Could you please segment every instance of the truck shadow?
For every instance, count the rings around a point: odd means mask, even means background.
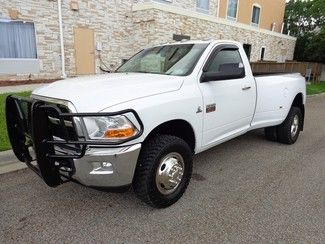
[[[0,177],[0,182],[10,181],[10,178],[17,177],[17,181],[7,189],[8,193],[12,196],[25,196],[18,201],[18,207],[22,204],[22,207],[30,209],[32,215],[37,213],[41,208],[44,211],[49,208],[69,209],[68,214],[77,214],[80,210],[85,214],[98,215],[109,212],[111,209],[120,213],[124,211],[129,212],[130,207],[144,213],[154,210],[136,198],[131,187],[127,192],[121,193],[115,193],[89,188],[73,183],[69,183],[61,185],[56,188],[50,188],[40,179],[29,170],[20,170],[22,171],[7,174]],[[234,163],[238,164],[241,160],[244,161],[246,157],[250,157],[250,153],[258,146],[262,144],[274,146],[274,143],[264,140],[263,131],[256,130],[215,147],[199,154],[194,157],[193,178],[191,182],[187,193],[183,197],[191,198],[195,192],[196,188],[205,183],[218,172],[222,172],[225,167],[232,168]],[[185,204],[187,200],[181,202],[168,208],[178,208]],[[6,186],[3,186],[3,190],[6,190]],[[37,210],[33,207],[37,205]]]
[[[276,143],[265,140],[263,130],[255,130],[212,148],[199,154],[194,157],[194,163],[193,167],[192,180],[190,184],[204,184],[206,180],[210,177],[207,173],[212,171],[217,172],[222,172],[225,167],[232,167],[232,159],[236,157],[236,161],[241,160],[245,161],[245,157],[250,157],[250,153],[255,150],[257,146],[264,144],[264,146],[271,147]],[[104,199],[109,202],[113,199],[115,200],[107,205],[111,207],[118,205],[128,206],[129,204],[133,207],[137,206],[137,207],[145,210],[149,207],[136,199],[136,198],[131,187],[127,192],[115,192],[104,190],[87,188],[82,186],[77,186],[84,188],[79,191],[87,191],[92,197],[92,199],[100,202]]]
[[[212,171],[217,172],[222,172],[225,167],[232,167],[232,159],[236,157],[236,161],[241,160],[245,161],[245,157],[250,157],[248,154],[254,150],[256,150],[256,146],[263,144],[271,146],[272,144],[274,147],[274,142],[269,142],[264,139],[264,134],[263,130],[255,130],[214,147],[195,156],[194,159],[193,171],[191,184],[204,184],[207,179],[212,176],[206,174]],[[134,193],[132,187],[125,192],[115,192],[111,190],[89,188],[73,183],[59,186],[64,192],[69,191],[68,192],[72,191],[77,193],[71,196],[74,202],[82,202],[93,201],[100,205],[102,204],[107,206],[107,208],[111,208],[125,206],[126,209],[131,206],[146,211],[151,208],[146,205],[136,198]]]

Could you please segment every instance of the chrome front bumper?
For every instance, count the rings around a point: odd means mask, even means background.
[[[133,179],[134,174],[138,158],[141,148],[141,144],[134,144],[136,145],[118,148],[92,148],[88,149],[84,157],[78,159],[74,159],[75,172],[72,178],[84,185],[94,187],[112,188],[126,186],[131,184]]]

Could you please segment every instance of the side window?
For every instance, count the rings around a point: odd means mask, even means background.
[[[230,74],[237,71],[239,67],[240,68],[243,68],[243,65],[241,57],[239,51],[236,49],[223,49],[216,54],[213,59],[209,65],[207,69],[207,72],[212,72],[217,73],[221,72],[230,73]]]

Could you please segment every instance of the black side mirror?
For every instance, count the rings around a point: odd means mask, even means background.
[[[244,78],[245,76],[245,71],[244,67],[238,67],[238,63],[236,68],[235,68],[233,64],[229,65],[227,64],[225,65],[221,65],[219,70],[221,71],[217,72],[203,72],[203,73],[200,80],[202,84],[204,82],[223,80],[234,79]]]

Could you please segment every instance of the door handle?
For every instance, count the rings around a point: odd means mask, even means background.
[[[251,89],[251,86],[246,86],[242,88],[243,92],[245,90],[247,90]]]

